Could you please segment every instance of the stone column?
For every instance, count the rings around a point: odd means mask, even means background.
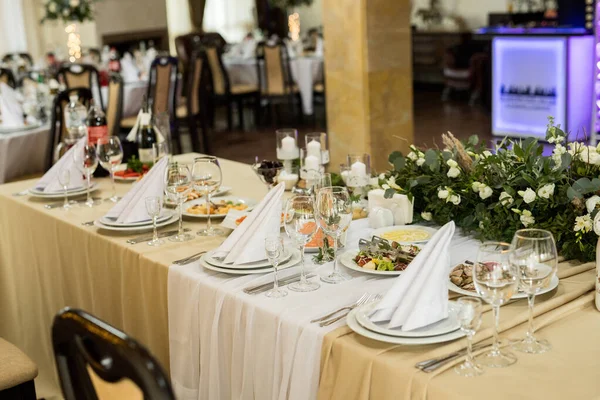
[[[409,145],[413,143],[413,109],[410,13],[410,0],[323,0],[323,19],[325,46],[325,69],[328,131],[332,170],[336,172],[339,164],[344,162],[349,152],[366,152],[370,154],[372,166],[376,171],[381,172],[388,168],[387,157],[391,151],[398,150],[407,155]]]

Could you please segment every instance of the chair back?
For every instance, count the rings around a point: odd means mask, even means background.
[[[116,135],[119,133],[122,115],[123,103],[123,82],[122,77],[118,74],[111,74],[108,87],[108,101],[106,111],[106,116],[108,132],[109,136]]]
[[[66,400],[97,400],[98,398],[89,374],[87,366],[104,381],[113,383],[125,378],[136,384],[147,400],[171,400],[175,399],[168,377],[160,365],[145,347],[123,332],[91,315],[81,310],[67,308],[56,314],[52,327],[52,339],[57,368],[63,394]]]
[[[0,82],[2,82],[8,85],[13,88],[17,87],[16,86],[16,82],[13,73],[10,69],[4,68],[0,68]]]
[[[188,126],[190,133],[193,152],[202,152],[206,154],[210,154],[210,144],[208,143],[206,117],[205,109],[207,89],[206,85],[208,73],[206,66],[208,64],[204,50],[196,50],[192,53],[188,69],[189,73],[186,88],[186,105],[188,112]],[[198,133],[198,117],[200,124],[200,128],[202,136],[202,145]]]
[[[210,72],[212,90],[215,95],[220,96],[228,95],[230,91],[229,77],[221,59],[222,53],[216,45],[209,45],[204,48]]]
[[[28,68],[33,66],[33,60],[30,54],[28,53],[6,53],[2,58],[2,62],[4,63],[8,63],[15,59],[15,58],[19,58],[23,60],[27,63]]]
[[[176,109],[177,80],[178,70],[178,59],[168,56],[158,56],[152,63],[149,76],[148,94],[147,95],[153,115],[163,112],[168,112],[171,118],[174,118],[174,114]]]
[[[293,92],[293,81],[291,75],[289,60],[289,56],[285,45],[281,40],[270,44],[262,42],[257,45],[257,61],[259,81],[263,75],[260,70],[262,64],[264,69],[265,85],[261,84],[262,91],[262,95],[269,96],[280,96],[287,95]]]
[[[92,90],[92,92],[95,88],[100,96],[100,106],[104,109],[103,99],[102,98],[100,88],[100,82],[98,70],[93,65],[87,64],[70,64],[60,68],[57,74],[57,79],[66,85],[67,89],[82,88],[86,88]]]
[[[70,96],[75,94],[79,96],[79,100],[84,106],[89,107],[93,97],[91,90],[86,88],[76,88],[72,89],[68,89],[57,94],[54,100],[51,112],[50,135],[50,140],[47,149],[45,171],[49,170],[53,163],[54,153],[55,149],[62,140],[67,137],[68,133],[64,117],[64,109],[69,104]]]

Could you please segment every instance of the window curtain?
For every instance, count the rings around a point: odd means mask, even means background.
[[[0,56],[10,52],[25,52],[28,50],[27,45],[27,38],[26,34],[22,0],[0,0]]]
[[[203,25],[203,30],[207,32],[218,32],[229,42],[240,42],[248,32],[250,32],[256,27],[254,12],[255,0],[206,0],[206,5],[204,10]]]

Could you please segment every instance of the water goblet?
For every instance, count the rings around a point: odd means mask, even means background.
[[[191,175],[188,167],[176,163],[172,163],[167,168],[165,175],[165,189],[167,197],[171,200],[176,201],[178,205],[179,217],[178,234],[169,238],[170,241],[178,242],[182,242],[190,240],[194,238],[192,235],[184,232],[182,219],[183,215],[183,204],[192,189]]]
[[[460,375],[466,377],[471,377],[480,375],[483,373],[483,369],[475,362],[472,349],[472,340],[474,335],[481,325],[482,311],[482,303],[479,298],[466,296],[458,299],[457,303],[460,307],[458,314],[460,325],[460,329],[466,334],[467,344],[467,356],[464,362],[458,365],[454,368],[455,372]]]
[[[210,200],[211,194],[217,191],[221,185],[222,179],[222,172],[217,158],[212,156],[195,157],[192,169],[192,178],[194,189],[204,195],[206,199],[207,221],[207,228],[202,230],[197,233],[200,236],[218,236],[224,234],[223,230],[218,228],[213,228],[211,224],[211,212],[212,204]]]
[[[145,202],[146,210],[148,214],[152,219],[153,225],[153,237],[151,241],[146,244],[153,246],[159,246],[163,244],[165,240],[160,240],[158,236],[157,227],[157,220],[161,212],[162,208],[162,198],[158,196],[153,196],[145,198]]]
[[[274,271],[274,287],[266,293],[266,296],[272,298],[279,298],[287,296],[288,292],[280,288],[279,289],[278,274],[278,267],[283,257],[284,249],[283,240],[279,234],[275,234],[269,235],[265,238],[265,251],[269,262],[273,265]]]
[[[105,201],[118,202],[121,198],[116,195],[114,172],[115,167],[121,163],[123,158],[123,150],[121,142],[119,138],[115,136],[99,140],[96,147],[98,159],[102,167],[110,173],[112,188],[112,196]]]
[[[81,150],[74,152],[74,160],[77,167],[86,176],[87,188],[87,198],[83,206],[92,207],[99,205],[101,201],[94,200],[92,199],[90,190],[91,186],[91,177],[98,165],[98,158],[95,146],[90,144],[85,144]]]
[[[62,209],[67,210],[71,208],[71,207],[68,200],[68,188],[70,181],[70,170],[67,168],[63,168],[59,170],[58,175],[58,179],[59,183],[62,187],[64,192],[64,203]]]

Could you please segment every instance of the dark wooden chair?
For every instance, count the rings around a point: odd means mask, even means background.
[[[38,373],[36,364],[20,350],[12,344],[0,337],[0,399],[36,400],[36,394],[34,380]]]
[[[13,88],[17,87],[16,86],[16,81],[13,73],[10,69],[4,68],[0,68],[0,82],[2,82],[8,85]]]
[[[18,53],[9,53],[5,54],[2,58],[2,63],[7,63],[11,61],[16,58],[18,58],[22,59],[27,63],[27,67],[29,68],[33,66],[34,62],[32,57],[29,53],[25,53],[25,52],[21,53],[17,52]]]
[[[193,54],[199,47],[203,46],[214,45],[222,51],[224,51],[224,49],[227,44],[226,40],[217,32],[193,32],[175,37],[175,45],[177,56],[183,68],[183,82],[188,82],[188,71],[187,67],[190,66],[190,62]]]
[[[57,74],[57,80],[64,83],[68,89],[82,88],[86,88],[94,91],[94,85],[100,97],[100,105],[103,110],[104,106],[100,88],[100,79],[98,71],[95,66],[88,64],[69,64],[60,68]]]
[[[84,106],[89,107],[93,97],[91,90],[86,88],[73,88],[61,92],[55,97],[51,112],[50,138],[47,150],[45,170],[49,170],[55,160],[54,159],[54,153],[56,148],[61,141],[68,136],[66,125],[64,118],[64,110],[70,100],[70,95],[77,95],[80,101]]]
[[[57,368],[63,394],[66,400],[98,400],[97,394],[90,377],[88,367],[104,381],[113,383],[125,379],[130,379],[140,390],[146,400],[175,400],[168,376],[160,365],[145,347],[128,335],[105,322],[81,310],[67,308],[57,313],[52,326],[52,339]]]
[[[108,100],[106,110],[106,116],[108,131],[110,136],[119,134],[123,107],[123,82],[122,77],[118,74],[111,74],[108,87]]]

